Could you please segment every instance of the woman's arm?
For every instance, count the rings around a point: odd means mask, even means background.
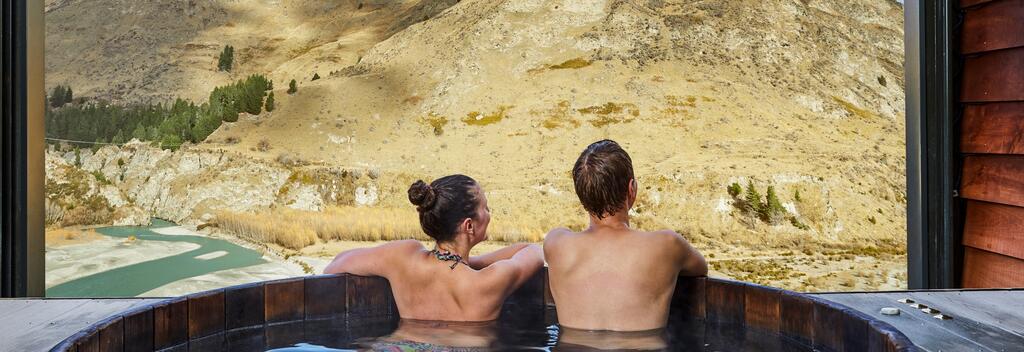
[[[363,276],[377,276],[388,277],[389,271],[395,268],[395,258],[408,255],[410,252],[422,249],[422,245],[417,241],[413,240],[393,241],[376,247],[347,250],[339,254],[324,269],[324,274],[337,274],[346,273]]]
[[[531,244],[526,246],[514,254],[511,258],[498,261],[481,271],[488,273],[488,281],[492,282],[489,286],[502,290],[503,298],[520,287],[538,271],[544,264],[543,250],[539,245]]]
[[[516,244],[513,244],[501,249],[485,254],[478,256],[471,256],[467,262],[472,269],[480,270],[485,268],[498,261],[508,259],[512,257],[521,250],[530,245],[526,243],[520,243]]]

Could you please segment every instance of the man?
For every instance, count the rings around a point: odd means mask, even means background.
[[[637,197],[637,186],[630,157],[615,141],[603,140],[587,146],[573,167],[573,179],[577,196],[589,214],[590,226],[579,234],[563,228],[553,230],[545,237],[544,252],[549,268],[550,287],[556,304],[559,323],[568,328],[593,330],[636,331],[658,329],[666,326],[670,301],[679,275],[702,276],[707,274],[707,265],[701,254],[680,235],[670,230],[647,232],[631,228],[629,212]]]

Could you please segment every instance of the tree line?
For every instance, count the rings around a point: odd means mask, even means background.
[[[273,83],[261,75],[253,75],[229,85],[218,87],[211,92],[207,101],[199,105],[179,98],[170,104],[134,104],[125,106],[94,102],[64,106],[64,98],[71,98],[70,87],[63,87],[59,90],[55,89],[50,101],[62,101],[60,105],[49,104],[46,111],[46,137],[81,141],[120,144],[132,139],[155,142],[165,148],[173,149],[185,142],[197,143],[203,141],[224,122],[236,122],[240,113],[258,114],[263,110],[272,111],[274,107],[272,92],[265,103],[264,98],[273,87]],[[66,95],[57,98],[59,94]]]

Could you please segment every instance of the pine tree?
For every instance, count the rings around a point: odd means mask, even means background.
[[[273,92],[270,92],[265,102],[264,110],[271,112],[275,109],[275,105],[274,96]]]
[[[786,210],[782,205],[777,195],[773,186],[769,185],[766,192],[766,202],[764,207],[762,217],[766,219],[773,224],[778,224],[785,218]]]
[[[152,126],[147,129],[147,136],[146,140],[154,141],[158,141],[160,137],[160,135],[159,130],[157,126]]]
[[[220,55],[218,61],[218,70],[223,71],[229,71],[232,69],[233,61],[233,47],[229,45],[226,45]]]
[[[222,108],[221,119],[225,122],[237,122],[238,118],[239,112],[236,106],[232,105],[223,105]]]
[[[200,107],[196,124],[192,130],[192,136],[190,140],[195,143],[202,142],[220,126],[222,121],[221,117],[213,112],[208,104],[204,104]]]
[[[297,85],[295,80],[293,79],[292,79],[289,84],[289,87],[287,91],[288,94],[294,94],[296,91],[297,93]]]
[[[72,90],[70,86],[69,85],[66,89],[64,99],[64,103],[72,103],[73,101],[73,94]]]
[[[160,144],[161,142],[161,147],[169,149],[177,149],[183,142],[181,138],[177,135],[166,135],[161,139]]]
[[[132,138],[142,141],[147,139],[145,126],[140,121],[136,126],[132,133]]]
[[[758,214],[763,207],[760,194],[756,189],[751,181],[748,181],[745,197],[744,211],[749,214],[752,215]]]
[[[59,85],[54,87],[50,95],[49,101],[51,107],[56,108],[60,107],[64,105],[66,96],[65,89],[63,86]]]
[[[119,129],[114,137],[112,138],[111,143],[118,144],[118,145],[123,144],[126,142],[125,138],[123,135],[123,131]]]

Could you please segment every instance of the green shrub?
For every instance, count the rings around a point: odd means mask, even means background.
[[[796,188],[794,192],[794,200],[797,202],[801,202],[802,200],[799,188]]]
[[[313,77],[312,77],[311,81],[313,81],[317,80],[321,78],[318,74],[319,73],[314,73]]]
[[[736,198],[741,194],[743,190],[741,186],[737,183],[735,182],[730,185],[727,188],[728,193],[731,197]]]
[[[810,227],[800,221],[794,216],[790,216],[789,219],[791,224],[799,229],[804,230],[810,230]]]
[[[107,179],[103,173],[98,170],[96,170],[91,173],[98,182],[103,185],[108,185],[112,183]]]
[[[287,91],[288,94],[294,94],[296,91],[297,93],[297,84],[295,80],[293,79],[292,79],[289,84],[289,87]]]

